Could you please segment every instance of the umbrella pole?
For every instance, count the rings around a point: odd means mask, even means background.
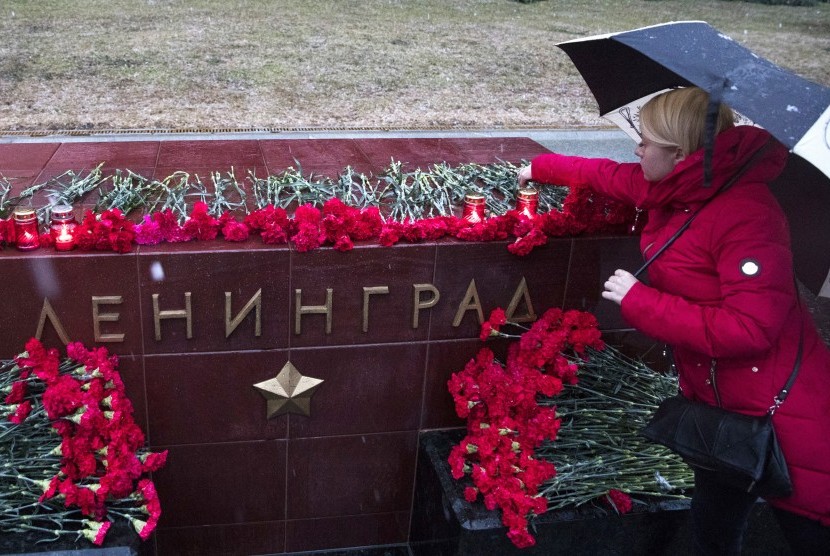
[[[714,89],[708,92],[709,98],[707,109],[704,137],[703,186],[707,188],[711,186],[712,180],[712,161],[716,131],[723,89],[727,86],[727,80],[724,80],[721,86],[712,88]]]

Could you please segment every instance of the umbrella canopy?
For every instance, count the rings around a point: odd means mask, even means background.
[[[820,291],[830,268],[830,204],[819,206],[816,201],[830,196],[830,89],[796,75],[755,54],[705,22],[688,21],[663,24],[624,32],[600,35],[556,44],[572,59],[597,101],[600,114],[616,124],[635,140],[639,142],[639,109],[652,97],[674,87],[698,86],[732,107],[739,115],[764,128],[794,153],[810,163],[818,172],[797,162],[789,165],[782,178],[811,176],[813,182],[822,182],[811,194],[774,184],[773,189],[790,217],[793,234],[793,252],[797,274],[804,284],[816,293]],[[805,215],[810,215],[809,224],[804,227]]]
[[[653,96],[670,88],[695,85],[709,92],[719,90],[722,101],[744,116],[763,127],[795,153],[807,159],[830,177],[830,89],[802,78],[753,53],[705,22],[675,22],[628,31],[567,41],[557,45],[566,52],[582,75],[598,102],[600,114],[609,118],[630,134],[634,133],[638,108]]]

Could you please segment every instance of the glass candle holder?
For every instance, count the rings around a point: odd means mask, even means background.
[[[16,238],[16,245],[19,250],[25,251],[37,249],[40,245],[37,216],[34,210],[30,208],[16,208],[13,214],[14,229]]]
[[[75,220],[72,207],[67,205],[60,205],[52,207],[51,214],[50,233],[57,251],[68,251],[74,248],[76,244],[76,233],[77,223]]]
[[[532,219],[536,217],[538,208],[538,191],[532,188],[522,188],[518,190],[516,210],[523,216],[529,219]]]
[[[463,219],[473,224],[483,221],[485,217],[485,204],[486,200],[485,196],[478,194],[466,194],[464,201],[464,210],[462,216]]]

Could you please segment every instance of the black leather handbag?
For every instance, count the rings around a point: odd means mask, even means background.
[[[785,387],[775,398],[773,404],[764,416],[750,416],[730,411],[714,406],[689,400],[681,394],[664,400],[642,433],[646,437],[667,447],[682,457],[690,466],[716,472],[720,481],[746,492],[751,492],[763,497],[786,497],[792,493],[792,485],[787,466],[772,424],[772,418],[778,406],[784,401],[797,374],[801,356],[800,344],[795,367]]]

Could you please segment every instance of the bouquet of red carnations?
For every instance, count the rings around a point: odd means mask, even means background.
[[[482,498],[487,509],[500,509],[510,539],[518,547],[529,547],[536,543],[528,528],[533,519],[550,509],[598,501],[615,513],[628,513],[636,502],[630,495],[682,497],[692,478],[689,468],[675,455],[638,434],[661,400],[677,391],[676,377],[656,372],[603,343],[594,315],[574,310],[550,309],[520,335],[505,334],[504,326],[520,326],[506,321],[504,310],[496,309],[482,326],[481,340],[496,337],[519,339],[508,346],[505,363],[498,360],[491,349],[485,348],[448,382],[458,415],[467,420],[467,436],[451,450],[449,461],[453,478],[469,481],[464,493],[470,503]]]
[[[114,520],[120,518],[128,520],[142,539],[146,539],[155,528],[161,513],[160,503],[154,484],[147,475],[165,465],[167,452],[155,453],[144,450],[144,435],[133,419],[133,409],[118,371],[118,358],[103,348],[86,349],[81,343],[69,343],[64,359],[56,349],[47,349],[35,338],[26,343],[26,350],[12,360],[0,362],[0,495],[0,531],[26,533],[43,540],[55,540],[67,536],[84,537],[96,545],[101,545]]]

